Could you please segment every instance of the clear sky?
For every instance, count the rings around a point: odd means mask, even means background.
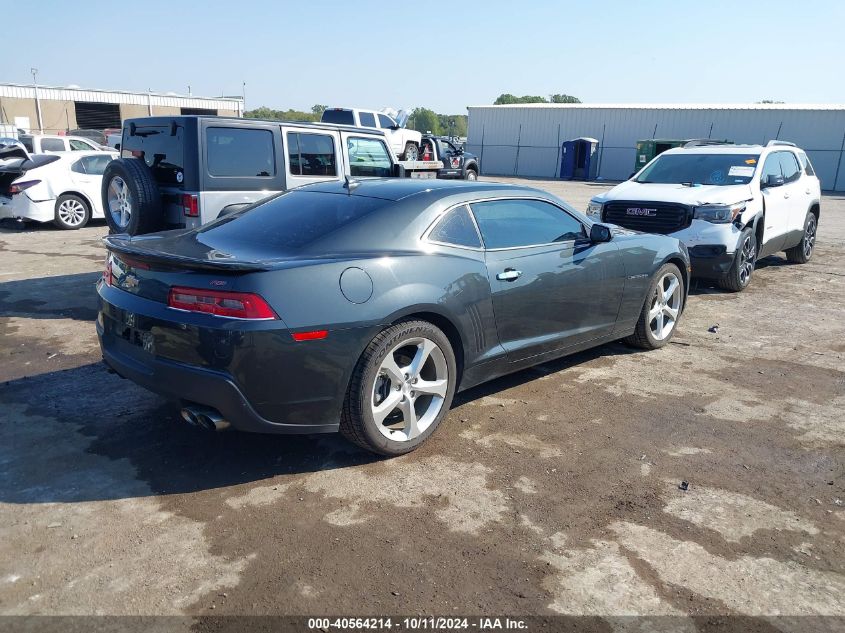
[[[464,113],[466,106],[491,103],[501,93],[544,95],[566,92],[586,102],[750,102],[767,99],[799,103],[845,103],[845,0],[752,0],[738,1],[631,0],[580,2],[475,0],[427,2],[216,0],[141,0],[130,2],[95,0],[5,0],[0,3],[4,25],[0,82],[31,83],[30,67],[38,67],[40,84],[181,93],[209,96],[240,94],[245,81],[247,109],[258,107],[309,109],[314,104],[379,108],[425,106],[442,113]]]

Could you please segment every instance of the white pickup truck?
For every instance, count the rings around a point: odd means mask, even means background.
[[[321,122],[327,123],[382,130],[387,138],[394,154],[399,160],[408,161],[415,161],[419,158],[422,136],[420,132],[403,127],[407,117],[404,113],[399,113],[399,121],[388,113],[354,108],[328,108],[323,112]]]

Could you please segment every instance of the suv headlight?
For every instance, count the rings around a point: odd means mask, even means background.
[[[594,217],[600,220],[601,219],[602,203],[598,202],[590,201],[587,206],[586,215],[590,217]]]
[[[710,205],[695,207],[694,212],[694,218],[714,223],[731,223],[746,209],[746,202],[730,205]]]

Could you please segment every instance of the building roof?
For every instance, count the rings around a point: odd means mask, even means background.
[[[236,110],[243,107],[243,99],[239,96],[206,97],[190,95],[181,95],[174,93],[141,92],[97,89],[86,89],[73,85],[63,87],[38,85],[38,95],[40,99],[49,100],[145,105],[170,107]],[[14,98],[35,99],[35,87],[31,84],[0,83],[0,98]]]
[[[765,104],[758,103],[744,104],[704,104],[682,103],[656,103],[652,104],[634,103],[620,103],[614,104],[596,103],[561,104],[553,103],[528,103],[524,104],[484,105],[468,106],[468,109],[505,109],[509,108],[520,109],[533,109],[537,108],[558,109],[610,109],[673,110],[824,110],[845,111],[845,104],[805,104],[799,103]]]

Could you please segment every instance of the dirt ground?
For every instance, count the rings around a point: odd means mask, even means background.
[[[738,296],[696,284],[673,344],[655,352],[637,352],[616,343],[513,375],[460,395],[448,418],[427,444],[411,455],[391,460],[372,458],[333,436],[291,437],[202,432],[181,422],[173,404],[104,371],[93,324],[96,313],[94,284],[101,272],[103,223],[67,233],[48,227],[0,229],[0,562],[0,614],[479,614],[582,614],[608,617],[608,629],[634,630],[622,615],[845,615],[845,197],[824,197],[817,251],[806,266],[790,265],[779,255],[760,261],[750,288]],[[607,185],[529,181],[559,194],[579,208]],[[695,621],[679,619],[672,630],[695,630]],[[762,630],[788,630],[774,617]]]

